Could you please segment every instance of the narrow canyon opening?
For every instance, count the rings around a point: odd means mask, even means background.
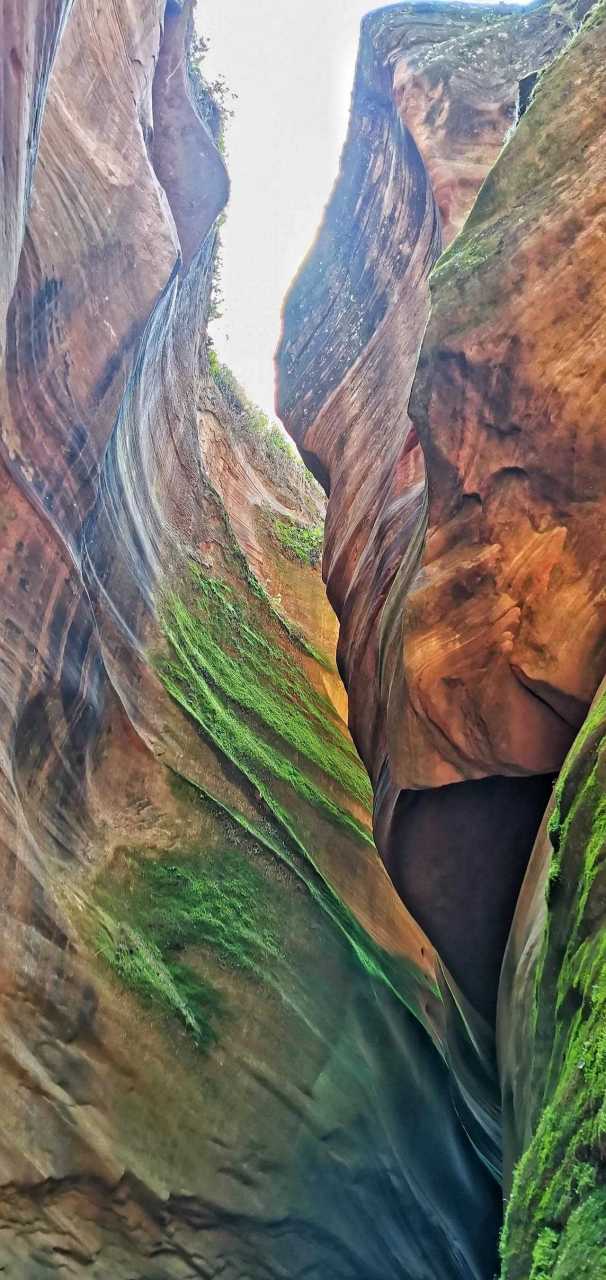
[[[602,550],[606,503],[605,0],[491,5],[421,0],[364,11],[362,0],[205,0],[26,0],[0,7],[0,139],[3,155],[0,279],[0,1098],[0,1273],[9,1280],[495,1280],[597,1280],[606,1274],[606,922],[606,561]],[[340,163],[324,144],[350,113]],[[234,80],[214,62],[213,40],[236,69]],[[324,209],[327,159],[335,182]]]

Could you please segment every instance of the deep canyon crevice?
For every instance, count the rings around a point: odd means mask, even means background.
[[[348,134],[337,181],[315,243],[287,297],[277,361],[279,413],[329,500],[218,362],[207,334],[220,219],[230,191],[226,165],[188,66],[192,0],[25,0],[1,10],[3,177],[0,424],[0,874],[4,921],[0,968],[0,1270],[12,1280],[85,1275],[102,1280],[182,1280],[193,1276],[287,1280],[597,1280],[605,1264],[604,1137],[604,607],[603,508],[606,251],[604,240],[604,5],[537,3],[524,7],[428,3],[388,5],[363,20]],[[318,529],[325,519],[322,577],[317,561]],[[499,1254],[504,1184],[508,1207]]]

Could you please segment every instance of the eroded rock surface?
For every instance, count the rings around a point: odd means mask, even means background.
[[[558,770],[585,717],[605,667],[604,593],[606,569],[601,547],[604,427],[604,6],[597,5],[574,37],[588,7],[536,5],[522,11],[395,5],[370,16],[363,26],[348,140],[324,223],[286,302],[278,364],[280,413],[329,495],[323,573],[340,622],[339,665],[348,689],[351,731],[374,782],[374,837],[396,887],[440,954],[468,1025],[494,1021],[503,952],[528,858]],[[559,1130],[553,1107],[572,1087],[570,1069],[582,1010],[594,1080],[600,1051],[597,1027],[573,960],[560,980],[561,1028],[542,1039],[529,1028],[535,998],[548,1023],[554,1007],[538,958],[549,945],[549,924],[531,880],[518,910],[502,1008],[507,1177],[532,1138],[514,1190],[504,1247],[504,1275],[542,1280],[553,1275],[602,1274],[605,1252],[597,1195],[587,1210],[591,1250],[582,1262],[576,1222],[583,1186],[601,1185],[603,1162],[595,1136],[594,1095],[588,1087],[582,1126],[590,1135],[586,1152],[572,1150],[571,1126]],[[452,1071],[473,1093],[473,1069],[456,1054],[456,1017],[449,1022]],[[561,931],[570,925],[577,864],[571,856],[567,877]],[[566,1188],[553,1170],[567,1143]]]
[[[205,339],[217,227],[229,183],[214,137],[198,115],[187,72],[191,3],[28,0],[2,19],[3,222],[0,528],[0,870],[4,926],[0,959],[1,1269],[12,1280],[64,1275],[159,1280],[204,1276],[338,1280],[488,1280],[497,1268],[501,1126],[493,1040],[496,990],[505,938],[530,848],[557,771],[602,674],[601,581],[591,549],[602,514],[599,488],[602,325],[603,29],[597,16],[527,100],[529,79],[558,52],[582,15],[578,6],[485,9],[448,5],[391,6],[364,22],[349,138],[327,221],[287,306],[280,369],[284,418],[329,493],[324,575],[341,624],[338,660],[348,688],[351,732],[374,783],[377,854],[370,835],[370,787],[342,718],[345,706],[332,659],[336,628],[304,539],[323,519],[323,502],[297,465],[250,435],[212,378]],[[510,940],[499,1012],[506,1179],[525,1148],[508,1215],[503,1262],[508,1279],[567,1278],[601,1266],[599,1075],[599,957],[591,933],[600,920],[599,704],[558,784],[549,846],[540,836]],[[525,113],[458,238],[432,277],[432,314],[414,378],[430,306],[429,271],[463,223],[517,113]],[[543,897],[554,848],[563,890],[551,889],[554,929],[545,943]],[[586,1189],[593,1252],[581,1257],[576,1230],[580,1189]],[[526,1069],[528,1013],[536,991],[543,1021],[533,1029],[534,1074]],[[591,775],[585,811],[574,808],[577,771]],[[552,1146],[551,1115],[563,1100],[572,1104]],[[561,1089],[545,1066],[562,1060]],[[573,888],[584,858],[582,897]]]
[[[332,1276],[351,1280],[431,1274],[482,1280],[494,1262],[499,1193],[452,1105],[446,1051],[448,1020],[434,950],[397,895],[371,843],[368,780],[347,734],[334,662],[335,625],[315,567],[292,553],[293,538],[322,521],[324,505],[297,465],[251,442],[210,376],[205,338],[218,215],[228,194],[225,168],[212,136],[195,112],[185,69],[192,5],[173,2],[44,4],[41,0],[4,22],[3,133],[11,178],[4,190],[6,321],[2,331],[0,740],[1,876],[4,925],[0,966],[2,1069],[0,1268],[13,1280],[60,1274],[152,1280],[191,1276]],[[485,1141],[493,1084],[465,1093],[462,1072],[458,1108]]]
[[[328,595],[340,619],[339,666],[348,689],[350,728],[375,785],[375,839],[396,881],[415,888],[413,909],[476,1004],[480,1002],[473,971],[463,959],[467,947],[452,912],[447,928],[432,919],[436,874],[428,868],[426,844],[404,850],[398,836],[402,806],[431,804],[403,794],[497,774],[546,774],[557,769],[587,706],[599,656],[576,703],[564,694],[557,710],[534,692],[508,656],[520,621],[514,597],[490,595],[498,544],[482,545],[475,531],[485,512],[476,489],[458,494],[451,522],[440,517],[444,481],[428,444],[429,477],[420,440],[429,436],[421,405],[421,379],[458,378],[469,401],[469,450],[475,455],[474,415],[487,416],[456,357],[436,364],[426,339],[413,400],[413,424],[406,409],[430,308],[428,277],[443,247],[460,225],[515,119],[519,81],[551,59],[579,18],[575,10],[540,5],[521,11],[430,6],[393,6],[370,16],[363,27],[349,133],[335,190],[315,246],[287,300],[278,363],[280,412],[307,459],[330,493],[324,562]],[[500,915],[501,927],[493,930],[474,891],[473,863],[467,872],[450,834],[456,818],[442,795],[433,833],[449,850],[439,869],[442,896],[468,894],[472,931],[494,937],[491,985],[483,985],[482,1012],[493,1014],[498,968],[522,868],[531,846],[546,794],[522,782],[504,791],[500,817],[497,796],[488,788],[452,794],[454,806],[479,830],[504,825],[515,792],[528,819],[526,835],[517,826],[514,839],[492,863],[500,889],[491,920]],[[508,425],[486,434],[499,478],[493,500],[508,517],[507,489],[519,481],[499,460]],[[498,416],[510,389],[488,362],[486,395]],[[436,412],[459,414],[459,404],[437,395]],[[514,365],[517,340],[513,317],[508,349]],[[448,314],[448,335],[460,323]],[[428,518],[431,523],[419,572]]]

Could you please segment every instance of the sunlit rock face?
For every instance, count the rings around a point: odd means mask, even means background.
[[[228,407],[210,373],[205,337],[218,215],[227,199],[227,172],[214,140],[194,108],[186,69],[190,3],[39,3],[2,18],[2,125],[5,154],[1,407],[0,876],[4,912],[0,964],[1,1009],[0,1269],[14,1280],[62,1274],[153,1280],[191,1276],[377,1278],[427,1275],[481,1280],[494,1269],[500,1195],[492,1171],[499,1161],[491,1070],[478,1082],[477,1037],[449,1030],[459,996],[440,974],[435,952],[387,876],[370,837],[370,786],[341,718],[345,703],[333,660],[337,627],[308,549],[323,518],[323,500],[299,466]],[[456,1044],[460,1071],[453,1086],[446,1058]]]
[[[606,582],[604,563],[596,553],[597,533],[603,522],[601,484],[604,444],[601,433],[606,403],[601,364],[604,295],[601,196],[604,175],[599,101],[602,85],[595,80],[575,101],[575,123],[569,120],[572,72],[595,59],[602,35],[598,29],[543,79],[534,101],[484,187],[462,236],[444,257],[432,280],[432,312],[414,385],[410,409],[422,441],[430,475],[429,535],[423,574],[411,587],[404,641],[404,678],[415,699],[402,695],[401,758],[406,756],[406,740],[414,741],[415,762],[401,768],[416,786],[488,772],[544,773],[560,764],[563,746],[581,722],[604,669],[606,638],[602,598]],[[450,635],[436,635],[437,614],[448,615]],[[440,680],[440,661],[457,683]],[[420,742],[419,720],[430,727]]]
[[[363,27],[349,133],[336,186],[315,246],[285,303],[283,337],[278,355],[279,405],[287,425],[330,493],[324,568],[329,596],[341,619],[339,658],[349,691],[351,724],[367,765],[378,779],[384,756],[384,700],[368,715],[367,683],[377,679],[378,618],[407,552],[415,553],[415,533],[425,501],[425,466],[406,408],[429,310],[428,276],[444,245],[462,222],[513,121],[519,77],[550,59],[570,29],[564,17],[536,7],[528,12],[432,5],[389,7],[369,16]],[[393,596],[382,618],[383,632],[390,626]],[[391,645],[386,635],[383,661],[389,664]],[[390,671],[380,673],[387,698]]]
[[[602,72],[592,71],[601,58],[602,28],[597,20],[542,79],[532,102],[484,186],[463,231],[432,275],[432,307],[412,391],[410,411],[423,446],[429,477],[428,537],[419,570],[412,576],[402,617],[388,700],[388,747],[393,779],[406,788],[426,789],[498,775],[547,775],[557,770],[584,716],[606,666],[603,600],[606,578],[598,531],[603,522],[601,482],[605,401],[603,370],[605,267],[602,219],[603,159]],[[403,897],[450,960],[460,950],[443,923],[432,929],[430,893],[419,903],[416,863],[391,844],[395,873],[411,891]],[[503,864],[506,873],[520,855],[519,833]],[[524,781],[515,802],[519,814],[535,782]],[[570,88],[582,81],[572,114]],[[485,848],[491,859],[495,848],[489,837]],[[508,820],[507,802],[497,830]]]

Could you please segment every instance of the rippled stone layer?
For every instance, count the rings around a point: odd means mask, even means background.
[[[192,104],[185,65],[191,3],[25,3],[2,20],[4,157],[0,521],[0,879],[5,910],[0,970],[1,1266],[15,1280],[59,1274],[164,1280],[193,1275],[351,1280],[484,1280],[495,1271],[500,1205],[500,1121],[491,1032],[500,959],[523,868],[552,780],[601,674],[600,575],[587,550],[600,520],[598,352],[603,351],[599,239],[603,36],[594,24],[544,79],[462,231],[431,279],[433,307],[408,415],[407,404],[429,311],[429,271],[463,221],[516,113],[517,84],[554,55],[580,14],[566,6],[520,10],[404,5],[381,10],[364,23],[349,137],[337,186],[315,249],[287,305],[280,368],[284,414],[312,467],[330,490],[325,561],[329,595],[341,619],[339,663],[349,689],[351,730],[375,785],[375,832],[389,878],[370,839],[369,786],[344,725],[333,657],[335,629],[314,565],[295,559],[278,535],[278,522],[315,528],[324,506],[298,471],[255,449],[209,375],[205,336],[216,229],[229,187],[222,157]],[[554,1218],[579,1175],[572,1137],[548,1215],[535,1211],[543,1187],[535,1143],[514,1190],[504,1249],[508,1277],[527,1276],[538,1244],[555,1258]],[[526,1044],[527,956],[541,934],[545,854],[530,916],[521,897],[501,997],[504,1044]],[[506,1175],[550,1107],[544,1081],[517,1080],[501,1048],[506,1094]],[[570,787],[564,772],[551,839],[561,858],[564,894],[553,927],[562,935],[583,913],[568,900],[579,851],[567,850]],[[578,952],[560,982],[568,1036],[584,972]],[[551,960],[540,973],[533,956],[542,1007],[554,989]],[[554,144],[584,160],[583,189],[573,163],[554,164]],[[591,1088],[580,1091],[579,1125],[593,1123]],[[566,67],[584,89],[571,112]],[[573,225],[563,191],[578,198],[580,225]],[[575,288],[583,325],[568,323]],[[582,406],[584,427],[568,445]]]

